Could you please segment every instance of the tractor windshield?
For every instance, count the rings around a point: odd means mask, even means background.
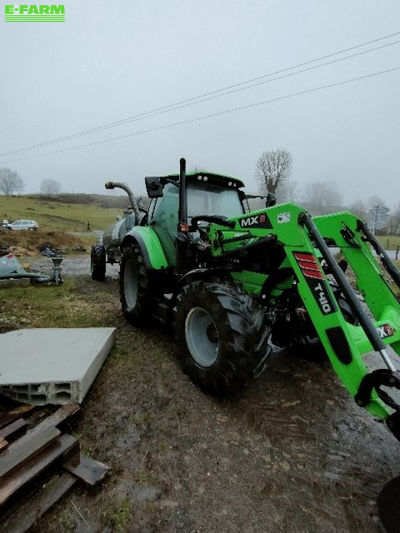
[[[207,184],[200,185],[188,182],[187,187],[188,209],[188,217],[189,225],[192,217],[200,215],[216,215],[223,216],[230,218],[238,216],[244,213],[244,209],[240,199],[238,190]],[[177,186],[168,182],[164,188],[162,197],[157,199],[149,210],[149,223],[158,235],[167,258],[170,265],[176,265],[176,240],[178,224],[179,202],[179,190]]]
[[[230,218],[243,214],[244,210],[237,190],[224,188],[208,185],[207,187],[195,184],[188,183],[187,191],[188,203],[188,212],[189,222],[192,217],[200,215],[214,215],[223,216]]]

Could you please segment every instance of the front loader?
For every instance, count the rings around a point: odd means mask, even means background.
[[[301,351],[314,349],[317,344],[327,355],[335,371],[352,397],[376,418],[384,420],[395,436],[400,440],[400,408],[390,392],[400,388],[400,374],[392,359],[400,354],[400,305],[390,285],[400,287],[400,273],[362,220],[346,212],[312,218],[304,208],[292,203],[276,205],[268,197],[266,208],[250,212],[241,180],[208,172],[185,173],[185,159],[181,159],[180,174],[146,178],[146,187],[151,201],[149,210],[140,223],[126,234],[121,244],[120,292],[123,312],[127,320],[136,326],[155,319],[174,326],[184,370],[204,391],[218,395],[230,394],[241,390],[249,380],[263,373],[267,367],[271,344]],[[382,368],[369,372],[364,361],[366,354],[372,352]],[[357,294],[345,274],[346,268],[354,277]],[[340,252],[342,257],[339,262],[335,258]]]

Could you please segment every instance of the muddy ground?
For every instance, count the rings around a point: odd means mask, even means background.
[[[93,315],[93,325],[114,326],[118,328],[117,342],[82,406],[83,418],[75,428],[83,450],[112,467],[111,476],[98,488],[77,487],[40,522],[34,532],[85,531],[203,532],[276,532],[382,531],[377,513],[376,498],[384,484],[400,472],[400,446],[383,425],[376,422],[350,399],[326,362],[315,362],[287,353],[276,353],[271,357],[268,370],[260,379],[252,383],[241,397],[234,400],[218,401],[201,393],[181,371],[171,333],[155,326],[144,329],[135,329],[124,322],[120,309],[116,273],[103,284],[89,280],[87,257],[74,261],[64,260],[64,274],[75,279],[65,302],[73,301],[79,308],[84,305]]]

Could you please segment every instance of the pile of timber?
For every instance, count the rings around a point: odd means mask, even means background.
[[[77,420],[80,409],[78,405],[67,404],[54,410],[26,405],[18,405],[5,399],[0,398],[0,530],[9,533],[25,532],[36,523],[45,512],[79,481],[92,486],[101,481],[109,470],[107,466],[80,453],[79,439],[63,431]]]

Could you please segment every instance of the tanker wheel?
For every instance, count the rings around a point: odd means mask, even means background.
[[[266,367],[266,360],[271,350],[268,341],[270,334],[270,327],[266,320],[263,308],[255,302],[252,296],[240,292],[233,286],[214,283],[206,283],[197,281],[183,287],[177,298],[177,304],[175,308],[175,322],[177,338],[181,348],[180,352],[183,368],[195,384],[199,386],[206,392],[219,396],[240,392],[249,380],[262,374]]]
[[[106,269],[106,254],[105,250],[104,245],[100,244],[92,245],[91,254],[91,276],[93,280],[104,281],[105,277]]]
[[[123,248],[120,266],[120,299],[124,316],[128,322],[134,325],[144,325],[151,317],[151,309],[152,295],[150,289],[149,275],[144,263],[144,259],[138,244],[134,243]]]

